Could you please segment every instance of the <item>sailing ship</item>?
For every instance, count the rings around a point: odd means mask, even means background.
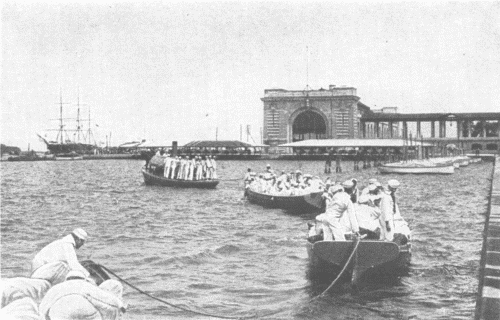
[[[89,154],[94,154],[99,148],[96,143],[91,128],[90,108],[89,111],[88,126],[87,132],[82,131],[83,126],[81,122],[86,121],[80,118],[80,102],[78,96],[76,125],[76,129],[67,129],[64,119],[65,121],[71,118],[63,118],[63,108],[62,95],[61,93],[59,104],[59,120],[59,128],[55,129],[49,129],[49,131],[58,131],[55,140],[49,140],[38,134],[39,139],[45,143],[49,152],[50,153],[56,155],[72,155],[76,154],[80,155]],[[74,132],[74,133],[72,138],[68,132]]]

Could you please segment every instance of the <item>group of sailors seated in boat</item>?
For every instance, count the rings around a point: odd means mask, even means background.
[[[327,184],[323,196],[326,202],[326,211],[315,218],[315,223],[309,223],[309,241],[328,240],[346,240],[346,235],[353,236],[361,236],[367,239],[376,239],[386,241],[393,241],[400,244],[406,244],[410,237],[410,230],[406,222],[401,215],[396,199],[396,191],[400,185],[399,181],[392,179],[388,181],[386,188],[376,179],[372,178],[368,180],[368,184],[360,193],[358,188],[356,179],[350,179],[342,183]]]
[[[244,178],[245,184],[245,191],[248,189],[259,193],[263,193],[276,196],[291,196],[302,195],[316,192],[320,192],[324,189],[325,184],[319,177],[308,174],[303,174],[299,169],[298,171],[287,173],[283,170],[279,176],[272,170],[270,165],[267,165],[265,172],[258,174],[254,172],[249,168]]]
[[[203,156],[181,157],[179,156],[175,157],[171,157],[166,154],[164,156],[163,176],[168,179],[187,180],[217,180],[217,165],[214,157],[210,156],[202,157]]]
[[[0,314],[0,319],[49,319],[53,320],[90,319],[119,320],[127,308],[122,299],[123,287],[119,281],[111,279],[100,279],[98,285],[87,269],[80,264],[77,258],[75,250],[81,247],[85,242],[88,236],[83,229],[77,228],[70,234],[49,244],[36,254],[31,264],[32,270],[30,277],[0,278],[2,296]]]

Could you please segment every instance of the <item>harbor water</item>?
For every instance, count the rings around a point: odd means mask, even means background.
[[[306,222],[313,219],[314,215],[293,215],[278,209],[267,209],[247,202],[243,197],[242,179],[248,167],[260,172],[269,162],[275,170],[298,170],[325,178],[321,161],[218,161],[218,174],[222,181],[215,190],[179,189],[144,185],[140,170],[145,162],[134,160],[104,160],[94,161],[3,162],[1,169],[1,277],[25,276],[29,274],[30,262],[35,253],[50,242],[69,233],[74,227],[83,227],[91,237],[77,253],[80,260],[90,259],[105,266],[140,289],[160,299],[198,311],[227,316],[244,316],[259,315],[269,319],[473,319],[477,291],[480,254],[492,163],[472,164],[447,176],[413,175],[378,175],[375,168],[352,172],[352,164],[344,163],[344,173],[331,175],[336,182],[355,177],[363,184],[372,176],[384,183],[393,177],[402,182],[397,197],[402,213],[412,229],[412,258],[409,274],[398,279],[371,279],[360,292],[354,293],[344,284],[322,299],[310,300],[329,285],[331,279],[314,280],[308,279],[308,261],[305,239],[307,232]],[[124,300],[129,304],[125,319],[198,319],[209,318],[173,308],[150,298],[125,285]]]

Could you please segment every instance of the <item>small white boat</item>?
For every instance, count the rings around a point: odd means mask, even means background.
[[[396,173],[397,174],[453,174],[455,168],[453,164],[445,165],[415,165],[415,163],[395,163],[393,164],[386,164],[379,167],[379,172],[382,174]]]
[[[56,156],[55,159],[57,161],[68,161],[79,160],[83,160],[83,156],[79,155],[77,156]]]

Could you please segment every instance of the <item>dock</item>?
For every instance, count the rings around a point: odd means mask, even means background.
[[[481,253],[478,294],[477,295],[475,315],[475,320],[496,320],[500,319],[500,162],[500,156],[496,155],[492,176],[488,207],[483,235],[483,245]]]

